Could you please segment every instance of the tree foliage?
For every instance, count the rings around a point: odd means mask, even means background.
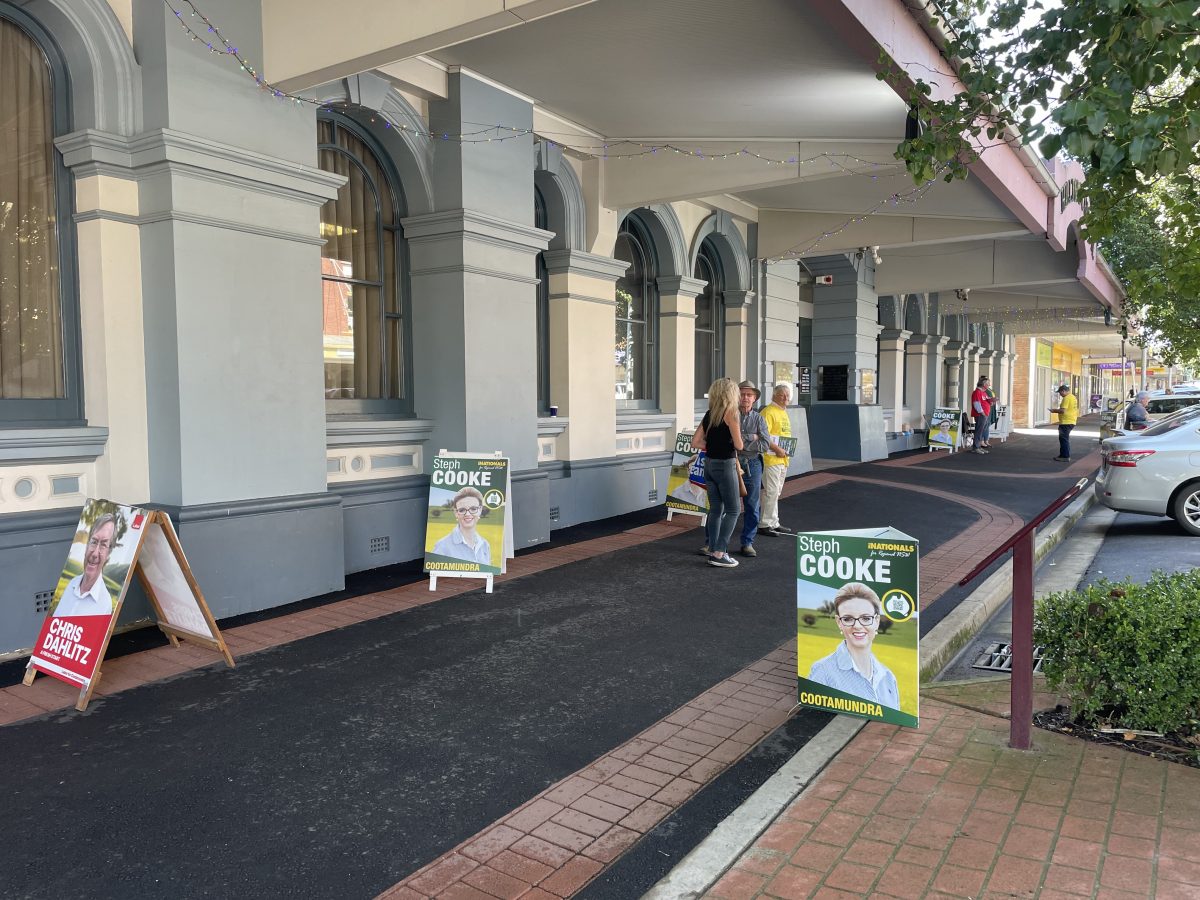
[[[950,95],[947,73],[927,73],[910,83],[899,70],[885,68],[879,76],[906,86],[920,130],[896,151],[916,180],[965,178],[969,163],[992,148],[1019,140],[1030,143],[1046,158],[1063,152],[1081,161],[1088,177],[1080,192],[1086,237],[1100,243],[1129,290],[1131,316],[1170,361],[1194,362],[1200,355],[1200,207],[1196,186],[1200,161],[1200,0],[941,0],[925,9],[948,36],[944,53],[963,89]]]

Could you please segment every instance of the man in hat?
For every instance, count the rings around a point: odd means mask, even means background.
[[[772,440],[767,424],[761,414],[752,408],[760,396],[760,391],[752,381],[747,380],[739,383],[739,413],[743,447],[738,453],[747,492],[743,502],[744,515],[740,551],[744,556],[753,557],[758,556],[753,544],[756,536],[760,513],[760,495],[763,471],[763,453],[767,451],[779,456],[786,456],[785,452]]]
[[[1059,416],[1058,431],[1060,449],[1056,461],[1071,461],[1070,435],[1077,422],[1078,414],[1078,400],[1071,392],[1070,385],[1062,384],[1057,390],[1060,400],[1059,407],[1051,408],[1050,412]]]

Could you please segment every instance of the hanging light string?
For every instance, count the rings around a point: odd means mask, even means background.
[[[839,173],[877,178],[879,174],[901,173],[903,167],[895,163],[885,163],[842,152],[825,152],[802,158],[796,155],[778,157],[760,153],[747,146],[722,152],[715,152],[668,142],[648,142],[626,139],[606,141],[597,139],[592,143],[571,141],[569,148],[605,159],[620,160],[670,154],[708,161],[721,161],[733,159],[755,159],[767,165],[806,166],[825,161]],[[255,67],[192,0],[163,0],[193,44],[197,43],[210,52],[231,59],[263,91],[278,99],[326,110],[359,108],[349,101],[326,101],[286,91],[264,78]],[[567,134],[501,124],[469,123],[480,127],[476,130],[454,133],[416,127],[383,118],[383,128],[397,130],[432,140],[472,144],[500,142],[528,136],[553,137]],[[561,143],[549,140],[551,147]],[[864,166],[874,171],[859,171]]]

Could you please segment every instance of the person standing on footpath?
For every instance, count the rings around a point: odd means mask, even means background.
[[[693,449],[705,451],[704,470],[709,502],[706,523],[706,545],[701,551],[713,567],[735,568],[739,563],[728,554],[728,543],[737,521],[739,497],[736,453],[743,448],[738,411],[738,386],[731,378],[721,378],[713,382],[708,391],[709,409],[693,434],[691,445]]]
[[[1063,384],[1056,390],[1060,397],[1060,402],[1058,408],[1051,408],[1050,412],[1059,416],[1058,430],[1059,442],[1059,455],[1055,457],[1056,461],[1071,461],[1070,435],[1077,422],[1078,416],[1078,400],[1072,393],[1069,385]]]
[[[791,535],[791,531],[780,524],[778,512],[778,502],[785,482],[789,459],[786,453],[778,455],[773,453],[764,455],[763,486],[763,510],[758,532],[770,536]],[[770,436],[781,446],[780,437],[791,437],[790,421],[786,408],[790,400],[791,389],[789,385],[780,383],[774,387],[771,403],[764,406],[761,414],[767,425]]]
[[[989,396],[990,379],[986,376],[981,376],[978,381],[971,398],[971,406],[974,423],[973,453],[987,454],[988,441],[990,429],[991,400]]]
[[[772,441],[766,423],[761,414],[752,408],[762,394],[752,381],[746,380],[739,384],[739,406],[741,434],[743,446],[738,452],[738,459],[741,464],[747,493],[743,500],[744,515],[741,536],[741,555],[754,558],[758,554],[753,545],[759,523],[763,469],[763,453],[768,450],[777,455],[784,456],[784,450]]]

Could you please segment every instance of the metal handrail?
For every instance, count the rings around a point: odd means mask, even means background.
[[[1082,491],[1089,482],[1089,478],[1082,478],[1013,535],[1010,539],[991,553],[966,576],[959,582],[959,586],[965,586],[975,579],[1003,554],[1014,547],[1017,542],[1037,528]]]
[[[1082,478],[976,566],[958,585],[964,586],[975,579],[1003,554],[1011,550],[1013,554],[1012,575],[1012,626],[1010,698],[1010,746],[1017,749],[1030,749],[1033,708],[1032,684],[1033,676],[1034,574],[1036,556],[1034,535],[1035,529],[1082,491],[1089,482],[1089,478]]]

